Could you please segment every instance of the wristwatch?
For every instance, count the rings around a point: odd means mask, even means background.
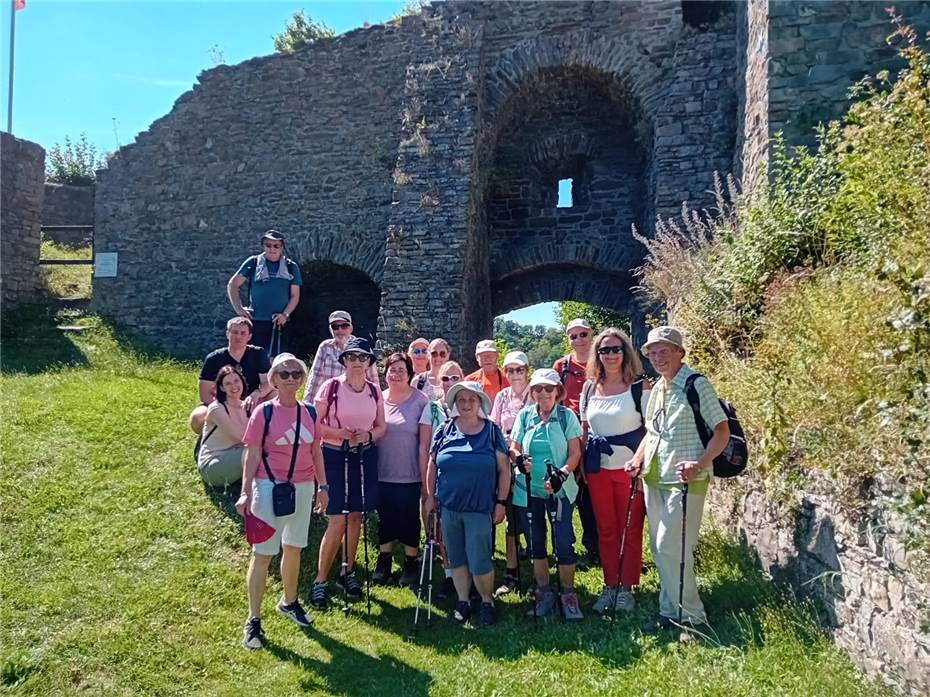
[[[318,490],[321,491],[329,493],[330,487],[328,484],[322,484],[318,486]]]
[[[499,505],[505,506],[505,508],[507,503],[506,499],[497,499],[496,502]]]

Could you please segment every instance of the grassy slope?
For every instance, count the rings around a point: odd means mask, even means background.
[[[238,645],[245,608],[244,574],[248,555],[237,519],[228,515],[228,501],[207,496],[190,461],[192,437],[185,424],[193,392],[193,367],[138,352],[94,318],[35,313],[39,319],[4,321],[2,419],[0,594],[3,600],[0,688],[19,694],[227,695],[231,694],[291,695],[295,693],[355,695],[432,694],[564,695],[568,683],[573,694],[761,694],[873,695],[882,690],[865,681],[810,620],[811,609],[796,604],[761,580],[745,553],[710,535],[700,548],[699,574],[709,613],[723,645],[681,647],[669,637],[643,637],[636,628],[656,608],[656,572],[646,574],[634,617],[620,619],[613,629],[594,616],[575,626],[553,621],[534,624],[512,598],[500,605],[500,623],[488,632],[447,626],[443,608],[433,627],[410,637],[414,595],[398,589],[375,589],[372,618],[365,617],[361,603],[348,618],[337,610],[317,615],[315,628],[304,634],[271,610],[281,584],[272,577],[266,603],[266,630],[274,643],[268,651],[246,652]],[[579,574],[585,609],[600,586],[597,570]],[[65,337],[53,325],[77,322],[90,326],[86,332]],[[301,579],[304,593],[315,564],[308,553]]]
[[[62,298],[90,298],[92,279],[92,265],[46,265],[41,267],[41,273],[45,287],[51,296]],[[80,260],[91,259],[91,249],[90,245],[73,247],[66,245],[58,245],[50,240],[43,240],[40,253],[42,259],[67,259]]]

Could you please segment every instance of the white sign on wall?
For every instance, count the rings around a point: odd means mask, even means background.
[[[95,254],[94,267],[94,276],[98,278],[117,277],[118,257],[118,252],[100,252]]]

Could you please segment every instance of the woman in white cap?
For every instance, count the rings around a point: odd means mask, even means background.
[[[529,368],[527,355],[521,351],[511,351],[504,357],[503,368],[506,377],[510,384],[499,392],[494,400],[490,416],[492,420],[500,426],[505,435],[509,438],[518,413],[529,403]],[[517,586],[518,556],[517,537],[519,528],[512,502],[508,496],[505,534],[506,556],[506,572],[503,582],[496,590],[495,596],[500,596],[514,591]]]
[[[580,463],[582,430],[575,413],[561,404],[564,392],[558,373],[551,369],[539,369],[533,372],[530,382],[531,403],[518,414],[511,436],[511,454],[519,470],[513,492],[513,503],[521,513],[533,564],[536,586],[534,604],[528,615],[545,616],[560,602],[565,620],[579,620],[583,618],[574,586],[576,556],[574,549],[575,536],[571,519],[578,490],[573,473]],[[548,517],[558,565],[557,576],[560,593],[558,598],[551,588],[546,539],[546,521]]]
[[[447,406],[456,408],[457,414],[444,425],[434,438],[428,469],[425,508],[427,515],[439,510],[441,527],[458,599],[452,618],[461,625],[472,615],[469,595],[473,581],[481,599],[477,619],[478,626],[488,626],[494,623],[493,592],[493,525],[503,521],[507,494],[510,488],[511,474],[505,437],[498,426],[484,416],[491,408],[490,400],[477,382],[461,381],[450,388],[446,397]]]
[[[592,609],[598,613],[633,610],[634,604],[631,588],[640,582],[644,517],[644,498],[641,480],[631,478],[623,467],[637,449],[646,432],[643,415],[650,396],[650,383],[640,378],[642,366],[628,336],[618,328],[606,328],[594,339],[592,359],[587,363],[588,379],[583,388],[580,401],[581,419],[586,435],[584,470],[596,520],[604,586]]]
[[[247,575],[249,614],[243,633],[243,646],[251,649],[264,647],[265,639],[261,624],[261,603],[266,588],[268,567],[273,556],[281,552],[280,572],[284,592],[276,607],[281,614],[303,628],[313,622],[298,602],[298,579],[301,551],[307,544],[315,479],[319,486],[317,505],[321,508],[327,505],[328,488],[313,409],[297,401],[297,393],[307,374],[306,365],[292,354],[283,353],[276,356],[271,366],[270,381],[277,390],[277,396],[253,411],[242,440],[247,447],[243,471],[241,495],[235,505],[240,515],[253,515],[275,530],[273,535],[263,542],[254,545]]]

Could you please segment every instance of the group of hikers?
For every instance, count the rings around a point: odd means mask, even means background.
[[[339,309],[328,315],[331,338],[322,342],[311,365],[276,346],[299,299],[300,269],[284,255],[284,236],[268,230],[262,253],[246,260],[227,286],[236,315],[227,322],[228,345],[208,355],[200,375],[200,404],[191,415],[191,427],[198,433],[197,462],[204,481],[216,487],[242,482],[236,509],[243,517],[252,552],[247,575],[249,610],[242,637],[245,648],[265,646],[261,609],[270,561],[279,552],[283,594],[275,608],[301,628],[313,622],[297,594],[301,551],[307,546],[312,512],[325,513],[326,521],[308,601],[316,611],[331,605],[329,576],[338,554],[342,607],[366,594],[354,565],[367,514],[377,512],[378,556],[370,574],[367,539],[363,539],[367,584],[396,583],[417,589],[417,616],[425,587],[431,612],[433,550],[439,551],[444,575],[435,597],[454,598],[451,621],[486,627],[495,622],[495,598],[523,590],[519,561],[523,552],[531,559],[532,579],[528,616],[538,618],[557,613],[570,622],[585,616],[575,589],[576,552],[573,519],[577,507],[588,558],[603,569],[603,587],[590,610],[610,616],[633,609],[642,567],[643,527],[648,520],[650,547],[660,581],[659,608],[650,630],[679,627],[684,638],[700,632],[707,619],[695,582],[693,554],[714,462],[731,438],[728,418],[710,382],[683,362],[687,352],[680,332],[669,325],[652,329],[641,350],[659,376],[654,385],[644,378],[642,363],[627,334],[612,326],[595,334],[586,319],[574,319],[565,327],[571,351],[552,366],[532,368],[524,351],[509,351],[501,362],[494,340],[479,340],[474,352],[479,368],[466,376],[444,338],[417,338],[405,349],[385,356],[380,367],[368,340],[354,336],[351,313]],[[506,558],[504,577],[496,584],[493,563],[495,526],[505,524]],[[248,282],[250,305],[243,307],[238,288]],[[402,547],[403,561],[394,573],[395,545]],[[553,579],[549,561],[550,546],[557,564]]]

